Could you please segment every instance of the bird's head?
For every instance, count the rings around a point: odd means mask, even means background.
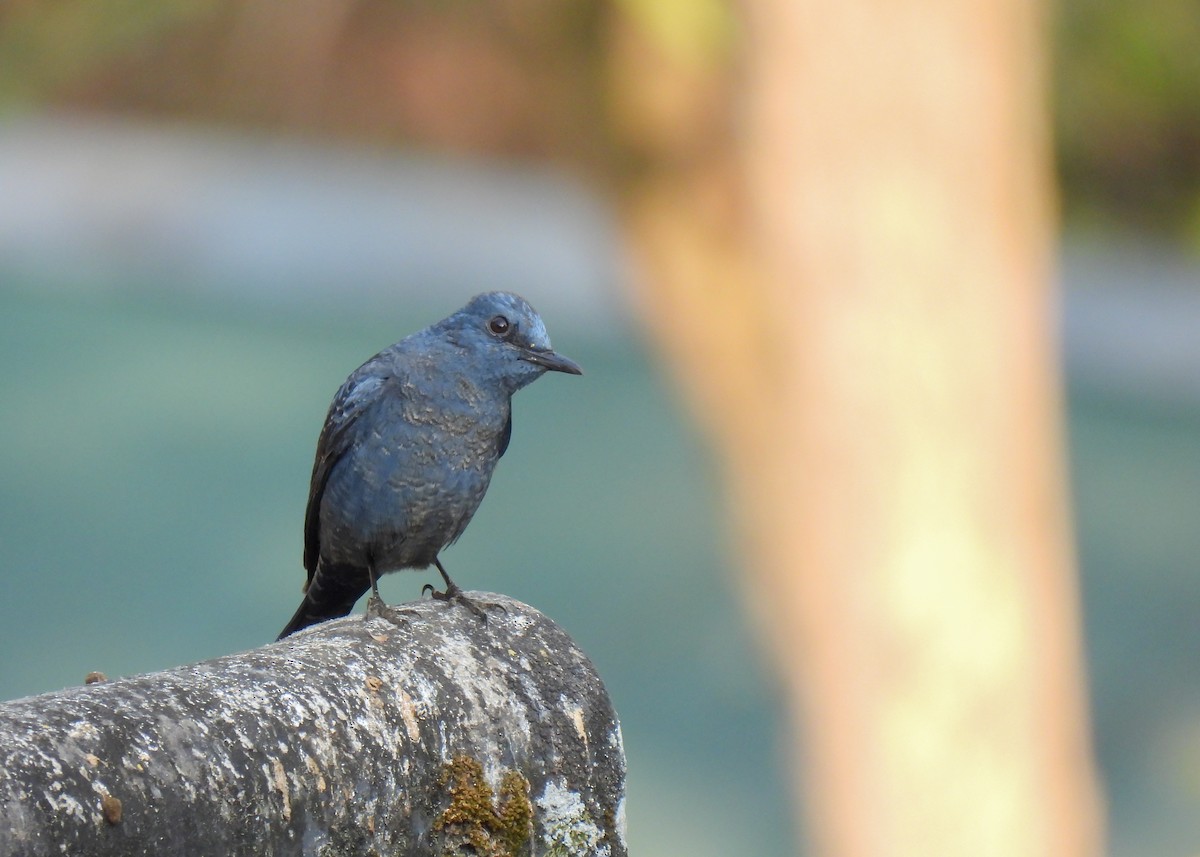
[[[443,322],[452,341],[464,348],[477,353],[488,371],[511,392],[516,392],[549,370],[579,375],[583,373],[577,363],[553,351],[543,320],[528,302],[516,294],[505,292],[490,292],[473,297],[467,305]]]

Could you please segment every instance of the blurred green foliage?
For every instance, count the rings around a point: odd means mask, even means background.
[[[662,4],[634,0],[597,4],[565,17],[540,0],[498,0],[440,5],[422,0],[356,0],[321,18],[329,38],[310,33],[288,4],[229,0],[18,0],[0,5],[0,111],[43,105],[140,111],[237,123],[263,121],[338,134],[404,142],[443,122],[425,108],[443,103],[444,113],[471,114],[465,130],[484,149],[511,144],[514,133],[504,122],[528,129],[518,153],[580,156],[579,136],[602,141],[610,130],[590,88],[597,80],[580,69],[606,48],[605,15],[625,15],[685,53],[738,38],[738,20],[727,0]],[[1124,229],[1163,235],[1200,253],[1200,15],[1195,0],[1066,0],[1055,7],[1054,103],[1058,158],[1068,224],[1084,229]],[[500,80],[499,97],[476,103],[465,96]],[[414,32],[436,49],[432,61],[413,47]],[[418,77],[423,94],[413,94],[410,82]],[[320,98],[304,96],[319,82]],[[270,105],[299,105],[293,112]],[[493,55],[480,47],[501,45]]]
[[[1068,220],[1082,226],[1115,227],[1166,234],[1200,253],[1200,9],[1193,0],[1071,0],[1058,5],[1055,110],[1058,153]]]
[[[55,101],[56,95],[78,83],[80,79],[102,75],[108,67],[162,39],[169,31],[210,18],[220,5],[209,0],[61,0],[46,3],[35,0],[17,0],[0,5],[0,108],[6,110]]]
[[[738,28],[734,10],[723,0],[617,0],[617,5],[644,32],[680,62],[702,66],[729,58],[731,43]]]

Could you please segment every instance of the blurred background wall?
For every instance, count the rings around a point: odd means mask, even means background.
[[[93,668],[117,675],[167,667],[265,643],[292,610],[300,583],[300,529],[313,445],[330,396],[347,373],[377,349],[449,312],[478,290],[514,288],[542,310],[557,347],[585,365],[583,383],[536,385],[517,400],[514,441],[472,529],[446,558],[464,586],[512,593],[558,619],[596,661],[622,715],[630,764],[630,845],[649,854],[793,854],[821,795],[796,795],[795,704],[762,644],[779,639],[760,607],[762,579],[737,563],[747,553],[738,510],[721,497],[730,466],[711,456],[721,403],[733,414],[764,391],[721,359],[764,329],[739,241],[751,220],[738,176],[756,19],[725,3],[363,2],[23,1],[0,6],[0,537],[8,585],[0,609],[0,696],[20,696],[76,683]],[[1069,461],[1092,728],[1113,855],[1177,855],[1200,849],[1200,692],[1194,674],[1200,419],[1200,21],[1182,0],[1105,3],[1068,0],[1028,24],[1034,61],[1046,64],[1064,233],[1059,245]],[[692,289],[710,299],[691,327],[672,314]],[[384,587],[393,601],[415,597],[424,578],[397,574]],[[528,531],[523,549],[501,534]]]

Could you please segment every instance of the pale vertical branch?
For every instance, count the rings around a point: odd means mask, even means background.
[[[671,362],[714,435],[726,469],[754,599],[806,738],[808,810],[824,853],[842,855],[1085,855],[1099,852],[1100,824],[1087,727],[1072,550],[1062,462],[1061,401],[1050,285],[1054,221],[1044,98],[1044,10],[1033,0],[821,4],[749,0],[744,65],[744,127],[726,137],[727,147],[662,158],[627,193],[627,223],[647,272],[645,304]],[[671,68],[681,81],[696,75],[684,65],[651,64],[659,90]]]
[[[800,667],[806,684],[792,688],[808,713],[816,826],[829,854],[1084,855],[1095,851],[1095,797],[1088,753],[1076,602],[1061,456],[1060,402],[1049,283],[1053,228],[1044,110],[1040,8],[1034,2],[797,4],[752,2],[748,168],[772,319],[787,320],[770,333],[785,346],[784,419],[790,430],[770,466],[771,503],[756,505],[772,560],[760,568],[776,594],[775,642],[783,663]]]

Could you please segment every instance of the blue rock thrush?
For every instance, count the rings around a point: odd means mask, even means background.
[[[509,444],[511,432],[511,396],[549,370],[579,375],[578,365],[553,351],[542,319],[521,296],[496,291],[474,297],[462,310],[376,354],[348,377],[333,400],[319,438],[306,511],[304,562],[308,575],[304,600],[279,638],[312,624],[348,614],[361,595],[372,589],[371,610],[382,607],[376,582],[381,574],[407,568],[438,567],[447,588],[434,597],[465,601],[439,560],[438,553],[461,536],[486,493],[495,466]]]

